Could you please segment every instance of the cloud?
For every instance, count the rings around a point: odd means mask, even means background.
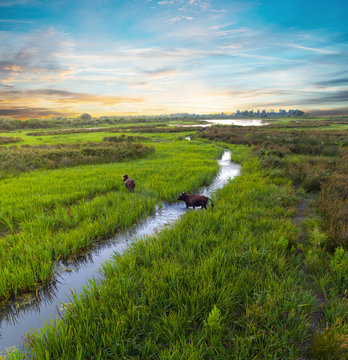
[[[306,46],[304,46],[296,44],[287,44],[287,46],[295,48],[309,51],[324,54],[337,54],[337,51],[330,50],[326,49],[310,47]]]
[[[4,31],[0,32],[0,51],[2,55],[0,63],[0,80],[7,82],[35,81],[46,80],[50,77],[54,77],[57,82],[60,79],[64,79],[67,74],[72,72],[71,67],[62,65],[60,59],[72,51],[74,45],[70,37],[63,33],[55,31],[52,27],[47,29],[39,31],[33,31],[26,34],[12,33]],[[10,35],[10,43],[8,40]]]
[[[161,78],[165,78],[171,76],[176,76],[180,73],[175,69],[171,68],[161,68],[163,69],[150,70],[143,72],[148,75],[149,75],[151,79]]]
[[[32,90],[6,90],[0,91],[0,115],[5,116],[10,116],[23,119],[25,118],[55,116],[72,116],[82,112],[87,112],[103,114],[111,111],[115,112],[115,106],[124,109],[128,109],[136,108],[138,104],[142,104],[145,100],[139,97],[107,96],[85,93],[80,93],[62,90],[50,89],[36,89]]]
[[[175,9],[175,8],[179,11],[186,11],[188,10],[193,11],[196,13],[204,13],[209,12],[217,14],[218,13],[223,13],[227,11],[224,9],[215,9],[212,4],[212,1],[202,0],[161,0],[163,1],[158,1],[157,4],[163,7],[165,6],[169,6]]]
[[[187,16],[178,16],[174,17],[168,20],[167,22],[171,24],[175,22],[186,20],[188,20],[189,21],[194,19],[193,17]]]
[[[229,103],[236,108],[246,108],[250,109],[279,107],[286,108],[298,108],[298,107],[306,109],[311,108],[312,110],[314,105],[319,109],[333,107],[331,108],[342,107],[342,103],[348,103],[348,91],[333,92],[327,91],[315,91],[295,89],[257,88],[245,88],[236,86],[232,89],[226,89],[223,91],[216,91],[201,93],[201,96],[207,99],[214,99],[218,103]]]
[[[69,29],[75,28],[78,32],[76,36],[53,28],[40,29],[39,23],[33,20],[37,30],[30,30],[30,24],[25,32],[13,31],[0,31],[0,90],[0,103],[3,108],[29,108],[45,110],[51,108],[58,112],[84,110],[91,113],[141,111],[145,112],[160,109],[176,112],[184,108],[186,112],[223,111],[254,105],[277,104],[281,106],[301,104],[308,107],[311,101],[328,98],[333,107],[336,100],[342,105],[342,97],[333,97],[333,93],[322,87],[345,86],[346,72],[347,46],[333,42],[333,34],[313,30],[293,28],[291,30],[263,23],[253,17],[253,13],[247,13],[256,3],[252,1],[217,2],[200,0],[155,0],[143,2],[138,9],[130,9],[126,1],[123,6],[115,6],[111,24],[108,17],[103,18],[109,33],[94,32],[97,25],[89,26],[89,21],[95,24],[95,15],[100,19],[108,10],[107,6],[98,14],[93,13],[91,3],[86,3],[83,15],[76,10],[83,10],[78,5],[74,11],[75,19],[80,19],[73,28],[69,22]],[[59,25],[62,30],[64,23],[59,17]],[[227,11],[218,8],[217,4],[226,7]],[[32,21],[28,16],[24,21]],[[22,2],[13,0],[12,4]]]
[[[337,78],[339,79],[334,79],[330,80],[322,81],[314,83],[314,85],[316,85],[320,87],[331,87],[348,85],[348,78]]]
[[[161,1],[158,1],[157,4],[160,5],[170,5],[174,4],[175,1],[171,0],[165,0]]]
[[[348,90],[345,90],[341,91],[336,91],[333,93],[325,92],[327,93],[322,93],[312,97],[313,98],[303,99],[299,100],[299,103],[308,105],[309,104],[319,104],[332,103],[347,102],[348,104]]]
[[[142,98],[114,96],[107,96],[84,93],[76,93],[62,90],[46,89],[38,89],[36,90],[21,90],[4,91],[0,92],[0,104],[5,103],[23,101],[49,101],[58,105],[63,104],[97,103],[103,105],[113,105],[123,103],[132,103],[143,102]]]
[[[341,107],[343,108],[329,109],[324,109],[320,110],[316,109],[310,109],[306,111],[312,115],[317,116],[325,116],[344,115],[348,115],[348,107]]]
[[[37,118],[55,116],[73,116],[79,113],[74,112],[72,112],[62,111],[62,112],[46,108],[23,107],[14,107],[8,108],[4,107],[0,107],[0,116],[9,116],[15,118],[23,119],[28,118]]]

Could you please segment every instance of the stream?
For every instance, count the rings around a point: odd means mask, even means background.
[[[93,278],[97,279],[101,276],[99,272],[104,262],[112,257],[114,253],[121,253],[137,238],[150,235],[154,235],[165,227],[172,224],[188,211],[205,211],[200,209],[186,209],[184,202],[169,203],[163,202],[161,207],[156,207],[155,214],[149,216],[142,222],[133,226],[127,231],[116,234],[113,238],[95,245],[92,251],[70,262],[58,266],[55,280],[34,294],[25,294],[15,301],[8,303],[5,308],[0,309],[0,353],[22,343],[25,336],[32,328],[38,329],[51,319],[55,319],[62,305],[68,302],[71,291],[79,291],[88,280]],[[199,193],[208,196],[240,174],[240,165],[231,162],[231,151],[225,151],[218,162],[220,167],[217,175],[210,185],[200,189]]]

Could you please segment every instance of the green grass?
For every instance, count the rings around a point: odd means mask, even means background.
[[[127,135],[125,136],[145,136],[140,130],[138,133],[126,131],[117,133],[111,132],[106,130],[102,132],[80,133],[76,133],[60,135],[27,136],[27,133],[33,132],[28,130],[16,131],[12,131],[8,133],[0,133],[0,136],[4,138],[8,138],[21,137],[21,142],[16,144],[12,143],[12,144],[0,145],[0,147],[18,146],[27,145],[32,145],[34,146],[46,144],[50,145],[57,144],[70,144],[82,142],[102,142],[104,137]],[[186,131],[182,133],[146,133],[146,137],[154,141],[169,141],[174,140],[181,136],[182,137],[193,135],[197,131]],[[119,126],[120,130],[123,127]],[[115,126],[111,127],[115,129]]]
[[[348,132],[341,130],[323,131],[315,130],[316,126],[322,124],[330,126],[333,121],[329,120],[312,121],[297,121],[287,125],[291,128],[299,123],[304,127],[299,131],[283,131],[283,125],[272,125],[261,127],[250,127],[242,128],[223,126],[218,126],[206,129],[198,135],[208,140],[223,141],[233,144],[245,144],[251,147],[258,157],[263,168],[272,169],[273,174],[281,180],[285,176],[293,183],[294,187],[300,187],[309,193],[318,193],[317,209],[321,215],[321,227],[328,236],[325,246],[327,250],[333,252],[337,246],[341,246],[348,250],[348,234],[347,230],[348,218]],[[348,123],[347,118],[334,120],[338,123]]]
[[[118,231],[125,229],[147,214],[154,211],[156,202],[161,200],[174,201],[182,191],[194,190],[209,183],[217,172],[216,158],[221,154],[222,150],[213,145],[204,145],[186,141],[158,144],[154,144],[157,152],[144,159],[103,165],[83,166],[46,171],[34,171],[17,177],[1,180],[0,186],[0,270],[2,275],[0,279],[0,299],[6,301],[10,295],[36,289],[49,281],[53,276],[55,263],[62,258],[68,258],[75,255],[89,247],[96,241],[107,238]],[[123,184],[122,177],[126,173],[136,181],[135,195],[130,194]]]
[[[317,302],[307,284],[301,266],[301,256],[290,246],[296,242],[298,231],[292,220],[294,202],[289,184],[277,186],[261,174],[256,160],[245,158],[247,151],[243,147],[243,153],[238,154],[239,159],[244,159],[243,174],[217,193],[214,208],[207,211],[189,211],[173,228],[162,231],[157,237],[140,240],[132,245],[122,256],[117,255],[103,267],[104,281],[90,281],[79,300],[75,294],[61,316],[65,319],[50,322],[42,332],[33,331],[26,339],[27,350],[9,355],[9,359],[25,359],[28,350],[35,359],[202,359],[297,359],[304,353],[300,346],[311,339],[310,315],[315,311]]]
[[[348,262],[347,253],[340,245],[331,253],[326,250],[327,237],[321,228],[323,220],[315,214],[301,223],[307,235],[301,244],[297,242],[300,231],[294,223],[297,203],[292,183],[281,168],[271,166],[275,160],[286,165],[307,164],[326,168],[330,161],[347,158],[343,152],[339,157],[288,155],[282,144],[256,149],[264,155],[250,157],[250,147],[223,144],[206,139],[199,142],[175,141],[190,133],[145,134],[157,151],[147,158],[122,163],[33,172],[0,181],[1,234],[0,248],[2,299],[6,300],[9,295],[37,288],[50,280],[55,262],[62,257],[68,258],[85,251],[96,241],[101,240],[139,220],[154,209],[155,202],[163,199],[173,201],[180,192],[196,189],[210,182],[217,170],[215,159],[221,152],[217,146],[229,147],[233,152],[232,161],[243,162],[242,175],[216,193],[214,209],[190,211],[172,228],[135,243],[121,256],[117,255],[103,267],[104,281],[90,281],[79,300],[75,293],[61,314],[41,331],[34,331],[25,338],[26,348],[8,355],[8,359],[23,359],[30,356],[39,359],[295,359],[303,357],[318,359],[347,359],[347,280]],[[10,136],[20,136],[25,144],[35,141],[45,143],[101,141],[104,136],[122,135],[109,132],[36,137],[27,136],[22,132],[11,132]],[[339,161],[340,183],[331,176],[323,203],[345,188],[340,185],[345,178],[344,161]],[[128,193],[122,182],[123,173],[128,173],[137,183],[135,196]],[[323,318],[316,324],[313,319],[319,311]],[[132,133],[124,131],[124,135],[145,136],[142,132]],[[301,128],[305,145],[307,129]],[[313,149],[309,146],[301,148],[305,153]],[[307,195],[301,187],[297,194]],[[335,214],[335,206],[328,209]]]

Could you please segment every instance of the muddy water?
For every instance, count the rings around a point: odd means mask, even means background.
[[[69,295],[71,291],[79,291],[88,279],[100,277],[98,270],[106,259],[110,259],[115,252],[122,253],[134,239],[147,235],[152,235],[174,222],[187,211],[194,211],[185,209],[184,201],[176,203],[162,203],[162,207],[157,207],[155,214],[150,216],[145,220],[128,231],[119,234],[107,241],[95,246],[91,252],[72,262],[59,265],[56,279],[36,294],[23,296],[21,301],[11,303],[4,309],[0,310],[0,353],[6,349],[20,345],[31,328],[41,328],[46,320],[55,319],[63,303],[69,302]],[[217,189],[222,187],[230,180],[240,174],[240,166],[230,162],[231,156],[230,151],[225,151],[219,163],[220,167],[218,174],[209,186],[201,188],[200,193],[208,196]]]

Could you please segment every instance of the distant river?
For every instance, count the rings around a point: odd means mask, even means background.
[[[262,119],[210,119],[206,120],[201,120],[208,123],[208,124],[197,124],[186,125],[178,124],[174,124],[171,126],[184,127],[209,127],[215,124],[227,125],[248,126],[261,126],[266,125],[269,123],[264,123]]]

